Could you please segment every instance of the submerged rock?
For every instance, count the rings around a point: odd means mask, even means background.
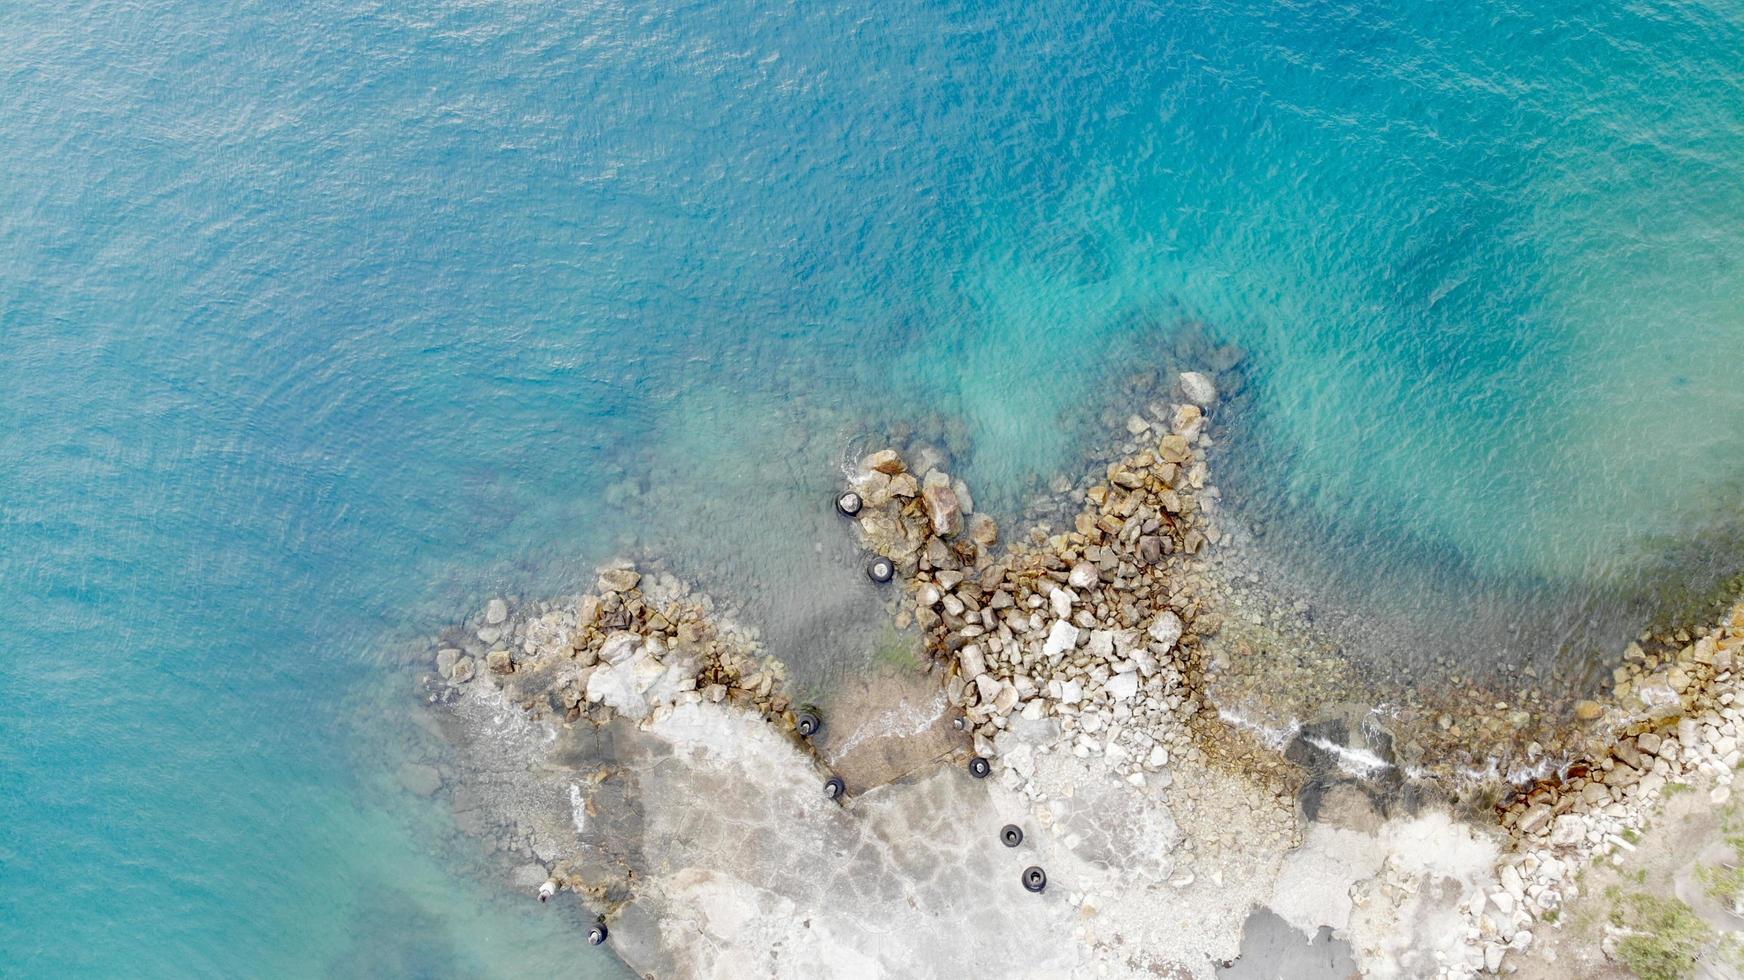
[[[610,593],[621,593],[630,591],[638,585],[641,579],[640,573],[631,568],[615,568],[602,571],[598,578],[597,587],[601,592]]]
[[[1183,395],[1188,401],[1199,407],[1209,407],[1216,402],[1218,395],[1215,384],[1208,375],[1198,372],[1183,372],[1180,376],[1180,383]]]

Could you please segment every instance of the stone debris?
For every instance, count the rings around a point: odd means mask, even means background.
[[[1646,828],[1668,792],[1679,786],[1706,786],[1716,807],[1729,799],[1737,768],[1744,759],[1744,673],[1736,668],[1744,643],[1744,602],[1739,602],[1713,626],[1651,658],[1634,645],[1615,679],[1615,709],[1632,718],[1603,753],[1568,766],[1562,775],[1525,786],[1498,807],[1500,826],[1506,834],[1505,854],[1496,869],[1497,889],[1483,902],[1464,908],[1472,937],[1463,974],[1506,972],[1508,958],[1528,950],[1536,932],[1554,928],[1562,905],[1581,894],[1576,874],[1587,865],[1634,849],[1633,839]],[[1683,675],[1674,712],[1655,693],[1663,679],[1673,672]],[[1604,715],[1605,707],[1590,701],[1600,711],[1575,709],[1575,718],[1588,723]]]
[[[1172,752],[1183,757],[1192,752],[1190,724],[1213,721],[1207,701],[1194,696],[1192,679],[1203,672],[1201,633],[1193,627],[1205,599],[1196,555],[1219,536],[1203,500],[1216,495],[1204,479],[1205,411],[1216,399],[1215,385],[1206,375],[1187,373],[1181,383],[1191,402],[1162,408],[1156,421],[1137,416],[1124,427],[1134,438],[1130,451],[1109,462],[1064,533],[1037,529],[996,555],[987,543],[1000,537],[990,518],[979,521],[980,535],[960,536],[947,488],[961,485],[936,468],[926,473],[921,500],[888,492],[885,475],[915,470],[894,448],[870,454],[849,483],[867,501],[856,522],[863,546],[896,562],[910,598],[905,612],[922,628],[930,657],[947,669],[947,692],[969,720],[974,751],[999,763],[1010,747],[1014,720],[1050,720],[1058,726],[1055,741],[1031,748],[1099,759],[1116,778],[1137,786],[1157,777]]]
[[[848,482],[865,503],[852,522],[862,546],[894,563],[902,592],[896,624],[917,626],[945,700],[964,725],[953,763],[978,755],[993,762],[992,798],[965,796],[948,769],[885,790],[866,818],[895,824],[821,833],[840,853],[919,856],[926,848],[896,832],[946,800],[996,827],[1023,810],[1039,831],[1027,840],[1057,848],[1047,867],[1078,919],[1066,951],[1044,963],[1014,958],[1005,975],[1207,976],[1211,959],[1232,953],[1249,912],[1270,901],[1303,926],[1336,925],[1367,975],[1462,977],[1501,972],[1547,928],[1586,863],[1626,850],[1670,785],[1700,780],[1724,803],[1744,751],[1744,693],[1733,663],[1744,638],[1744,603],[1715,629],[1626,653],[1608,695],[1551,710],[1473,688],[1458,693],[1483,704],[1406,704],[1399,712],[1401,758],[1305,737],[1280,739],[1217,708],[1207,687],[1219,660],[1264,644],[1293,650],[1323,684],[1284,683],[1303,697],[1332,702],[1344,679],[1304,646],[1266,632],[1271,618],[1245,612],[1205,562],[1224,538],[1205,459],[1218,387],[1208,374],[1180,374],[1182,401],[1125,417],[1126,445],[1084,486],[1060,481],[1051,490],[1077,504],[1014,539],[983,513],[940,455],[882,449],[863,458]],[[734,755],[698,733],[731,734],[806,799],[807,819],[826,820],[815,747],[797,736],[784,665],[685,582],[622,565],[600,571],[594,592],[561,602],[516,604],[497,598],[432,650],[438,696],[473,706],[482,720],[499,700],[555,732],[627,729],[616,744],[651,738],[706,769]],[[1423,815],[1359,831],[1303,829],[1296,809],[1304,759],[1318,752],[1370,776],[1447,775],[1469,757],[1433,749],[1542,729],[1572,719],[1585,734],[1566,745],[1605,748],[1505,796],[1495,829]],[[635,921],[639,900],[707,925],[713,895],[761,923],[782,923],[831,899],[796,878],[753,896],[695,862],[677,878],[659,876],[589,822],[613,813],[610,774],[574,793],[585,854],[541,853],[541,881],[584,894],[591,905],[627,917],[622,935],[650,934]],[[732,960],[758,975],[805,975],[806,955],[826,964],[835,947],[874,977],[916,968],[900,954],[861,946],[849,919],[824,919],[812,937],[780,933],[800,951],[787,960]],[[666,944],[648,961],[675,976],[707,975],[707,966]],[[786,805],[773,787],[748,787],[742,819]],[[940,900],[934,875],[918,865],[895,887]],[[408,779],[416,793],[450,786],[433,770]],[[1005,924],[1039,928],[1034,902]],[[1534,740],[1529,754],[1547,760],[1554,751]],[[1239,695],[1242,674],[1218,674]]]

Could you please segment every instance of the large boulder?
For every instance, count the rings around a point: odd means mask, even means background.
[[[659,659],[659,646],[651,643],[636,648],[633,654],[615,663],[603,663],[589,675],[586,688],[587,701],[606,705],[625,717],[638,722],[647,718],[656,706],[673,703],[682,692],[694,686],[695,668],[691,660],[668,662]]]
[[[1208,407],[1216,402],[1218,395],[1215,384],[1209,376],[1199,372],[1183,372],[1180,376],[1180,383],[1183,395],[1188,401],[1201,407]]]
[[[636,587],[641,579],[641,574],[632,568],[614,568],[601,571],[597,581],[597,590],[603,593],[627,592]]]
[[[628,631],[615,631],[606,637],[599,651],[599,660],[609,665],[621,664],[640,650],[642,643],[642,636]]]
[[[960,504],[955,492],[947,482],[927,483],[922,492],[923,502],[934,533],[941,536],[955,535],[962,530],[963,520]]]
[[[906,470],[906,466],[900,455],[894,449],[883,449],[868,455],[861,461],[864,469],[881,473],[892,476],[902,473]]]
[[[968,518],[966,525],[970,538],[984,549],[991,548],[998,543],[998,530],[996,522],[989,516],[983,513],[975,513]]]

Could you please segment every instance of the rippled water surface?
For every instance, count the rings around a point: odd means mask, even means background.
[[[1117,378],[1161,366],[1183,324],[1246,350],[1244,418],[1230,419],[1229,502],[1265,523],[1283,565],[1404,628],[1403,663],[1424,643],[1483,658],[1492,634],[1458,632],[1475,619],[1535,649],[1558,645],[1642,596],[1734,568],[1744,464],[1744,9],[1737,4],[917,4],[301,4],[23,0],[0,25],[0,626],[0,973],[11,975],[616,975],[559,914],[485,880],[439,807],[396,788],[392,711],[407,692],[391,651],[491,595],[555,592],[619,549],[650,547],[744,608],[812,684],[853,669],[876,624],[866,586],[824,507],[841,461],[878,428],[907,419],[936,429],[986,507],[1004,513],[1073,459]]]

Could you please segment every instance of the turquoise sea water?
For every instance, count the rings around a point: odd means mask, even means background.
[[[1642,587],[1693,573],[1655,563],[1673,553],[1732,568],[1701,536],[1737,528],[1744,458],[1744,5],[1719,4],[917,4],[241,4],[23,1],[0,20],[0,667],[0,975],[616,976],[556,912],[485,880],[437,806],[395,789],[393,707],[410,694],[393,651],[493,594],[558,592],[622,547],[653,547],[737,602],[817,684],[846,669],[867,620],[865,587],[822,507],[840,460],[877,423],[941,417],[985,507],[1014,508],[1029,484],[1067,465],[1112,379],[1157,363],[1184,322],[1247,349],[1248,403],[1225,482],[1234,505],[1265,519],[1282,554],[1431,643],[1483,659],[1461,622],[1537,609],[1541,646]]]

